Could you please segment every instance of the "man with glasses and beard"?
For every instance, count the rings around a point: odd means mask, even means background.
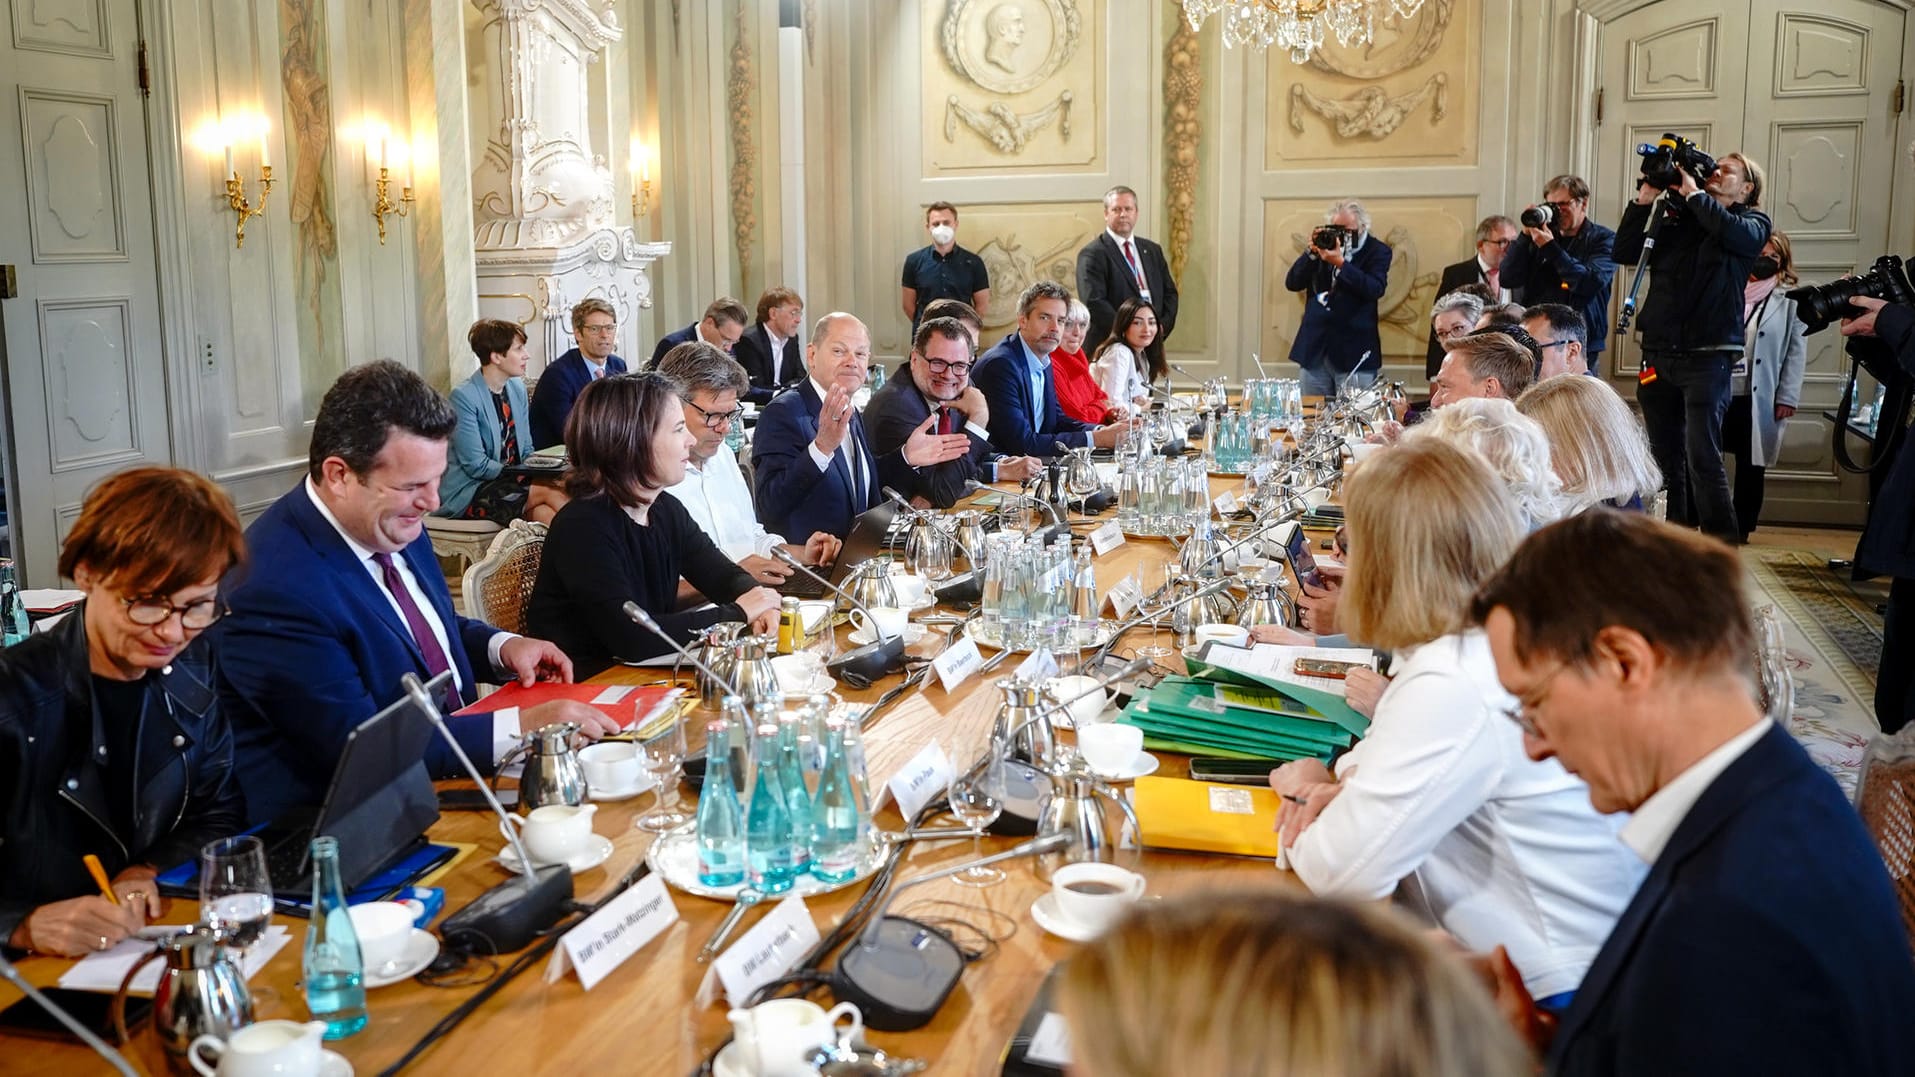
[[[1030,457],[998,457],[989,444],[989,407],[981,391],[968,381],[975,354],[968,329],[956,318],[928,318],[919,325],[907,366],[871,398],[864,416],[879,463],[880,481],[926,507],[949,508],[965,495],[967,480],[986,482],[1025,478],[1036,472],[1039,463]],[[935,413],[937,434],[964,434],[971,443],[967,454],[920,467],[909,464],[897,450]]]

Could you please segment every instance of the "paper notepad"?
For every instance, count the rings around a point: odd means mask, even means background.
[[[1280,802],[1277,794],[1267,788],[1148,776],[1137,778],[1134,787],[1134,805],[1142,832],[1143,843],[1148,847],[1232,855],[1274,858],[1278,851],[1278,836],[1274,828]]]
[[[154,943],[135,936],[124,940],[107,950],[89,954],[61,975],[59,985],[62,989],[109,993],[116,993],[128,972],[140,961],[153,952]],[[244,963],[244,976],[249,980],[292,940],[287,926],[273,923],[247,954]],[[165,959],[156,959],[144,968],[129,989],[132,994],[150,995],[155,992],[166,966]]]

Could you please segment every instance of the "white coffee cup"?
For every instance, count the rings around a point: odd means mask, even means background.
[[[850,618],[855,626],[861,631],[875,638],[880,635],[886,638],[901,636],[908,621],[908,610],[897,607],[872,607],[868,618],[862,610],[855,609],[851,611]],[[871,631],[874,620],[878,630],[875,634]]]
[[[1099,722],[1108,700],[1108,691],[1099,687],[1097,678],[1080,675],[1054,677],[1045,684],[1045,694],[1051,702],[1058,703],[1075,699],[1066,709],[1072,720],[1074,727],[1080,729]]]
[[[1143,731],[1140,727],[1117,722],[1111,722],[1078,727],[1076,743],[1078,751],[1094,770],[1103,774],[1117,774],[1129,769],[1142,750]]]
[[[1271,563],[1269,559],[1254,556],[1240,558],[1237,564],[1238,572],[1247,577],[1254,577],[1268,567]]]
[[[927,592],[928,582],[920,576],[905,574],[894,574],[890,580],[895,594],[900,604],[908,609],[920,603]]]
[[[614,793],[633,788],[641,779],[642,771],[636,746],[629,743],[604,742],[591,744],[580,749],[578,756],[590,790],[595,794]]]
[[[548,805],[537,808],[525,817],[509,816],[501,825],[502,830],[509,822],[519,826],[526,851],[537,864],[553,864],[564,863],[587,850],[593,833],[592,818],[597,809],[597,804],[585,804],[578,806]]]
[[[805,652],[774,656],[770,661],[782,693],[797,694],[811,691],[823,672],[823,660],[817,655]]]
[[[1059,868],[1052,874],[1052,891],[1058,911],[1069,920],[1082,927],[1099,932],[1107,928],[1133,903],[1143,896],[1146,881],[1143,876],[1111,864],[1095,862],[1082,862]]]
[[[359,940],[364,967],[369,972],[395,966],[403,957],[414,926],[414,913],[407,905],[391,901],[376,901],[351,906],[348,911],[354,931]]]
[[[215,1035],[200,1035],[189,1045],[187,1056],[193,1068],[206,1077],[313,1077],[319,1073],[322,1059],[322,1039],[327,1025],[322,1021],[298,1022],[283,1020],[266,1020],[238,1029],[223,1041]],[[216,1069],[202,1057],[202,1051],[209,1051],[218,1064]]]
[[[1249,643],[1249,630],[1241,626],[1214,623],[1199,625],[1193,631],[1193,641],[1199,645],[1208,642],[1217,642],[1234,647],[1247,647]]]
[[[1329,491],[1320,488],[1303,491],[1301,496],[1305,504],[1311,509],[1316,509],[1329,502],[1331,498]]]

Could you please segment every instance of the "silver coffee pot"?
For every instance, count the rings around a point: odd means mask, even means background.
[[[1014,676],[996,681],[1004,697],[993,726],[993,739],[1009,746],[1008,757],[1041,768],[1049,766],[1056,756],[1055,732],[1050,717],[1055,705],[1044,696],[1038,683]]]
[[[987,532],[983,525],[984,513],[977,510],[963,510],[950,514],[954,521],[953,542],[953,567],[955,571],[978,571],[984,566],[973,563],[972,556],[983,557]]]
[[[858,602],[868,608],[895,607],[900,604],[891,581],[890,558],[880,556],[870,558],[854,566],[841,586]],[[840,598],[840,612],[848,612],[849,608]]]
[[[715,680],[701,668],[696,673],[701,708],[718,711],[724,698],[735,691],[748,709],[760,699],[783,700],[768,657],[777,644],[775,636],[750,636],[747,624],[740,622],[723,622],[708,627],[695,637],[700,662],[721,679]]]
[[[581,726],[572,722],[555,722],[525,734],[522,742],[501,760],[497,769],[501,772],[516,759],[523,758],[516,811],[521,815],[527,815],[536,808],[549,805],[578,806],[584,802],[589,790],[575,744]]]
[[[1239,609],[1235,623],[1246,628],[1261,625],[1292,627],[1298,623],[1297,609],[1294,599],[1288,592],[1281,568],[1272,567],[1247,580],[1248,596]]]
[[[201,924],[180,933],[156,940],[156,950],[130,968],[111,1004],[112,1021],[122,1043],[129,1041],[124,1012],[127,993],[142,970],[154,960],[163,957],[166,963],[153,998],[154,1028],[160,1039],[170,1069],[177,1074],[195,1074],[187,1050],[200,1035],[211,1035],[223,1040],[254,1021],[253,1002],[243,975],[223,944],[223,936],[212,926]]]
[[[1055,871],[1072,863],[1089,862],[1123,863],[1136,861],[1140,830],[1132,805],[1096,778],[1085,761],[1074,752],[1066,752],[1049,771],[1053,788],[1040,810],[1037,830],[1038,834],[1069,833],[1070,841],[1059,849],[1039,855],[1034,869],[1039,878],[1048,881]]]

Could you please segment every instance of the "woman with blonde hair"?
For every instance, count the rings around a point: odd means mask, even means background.
[[[1652,456],[1645,429],[1620,396],[1600,379],[1585,377],[1556,377],[1539,382],[1517,399],[1516,409],[1536,422],[1547,437],[1553,470],[1561,481],[1566,515],[1576,515],[1598,504],[1638,511],[1662,486],[1662,475]]]
[[[1475,952],[1505,946],[1540,1006],[1563,1009],[1644,874],[1646,865],[1616,839],[1616,826],[1593,810],[1586,787],[1553,760],[1538,762],[1527,757],[1515,700],[1503,691],[1485,633],[1467,622],[1471,593],[1506,561],[1527,532],[1514,499],[1479,456],[1439,439],[1423,437],[1375,456],[1353,475],[1345,493],[1350,552],[1338,619],[1355,642],[1393,652],[1392,673],[1364,738],[1338,760],[1335,775],[1314,757],[1288,763],[1271,773],[1271,786],[1287,798],[1280,813],[1282,855],[1300,880],[1319,895],[1377,901],[1403,890],[1413,908]]]
[[[1075,954],[1061,977],[1058,1000],[1071,1033],[1073,1073],[1094,1077],[1320,1075],[1342,1077],[1517,1077],[1535,1072],[1535,1065],[1462,962],[1442,953],[1390,911],[1314,899],[1293,892],[1249,892],[1193,895],[1140,904],[1122,923]]]
[[[1467,398],[1433,410],[1405,436],[1409,440],[1438,439],[1478,454],[1503,481],[1523,516],[1526,531],[1536,529],[1565,515],[1561,481],[1552,468],[1550,443],[1538,424],[1521,414],[1510,401],[1498,398]]]

